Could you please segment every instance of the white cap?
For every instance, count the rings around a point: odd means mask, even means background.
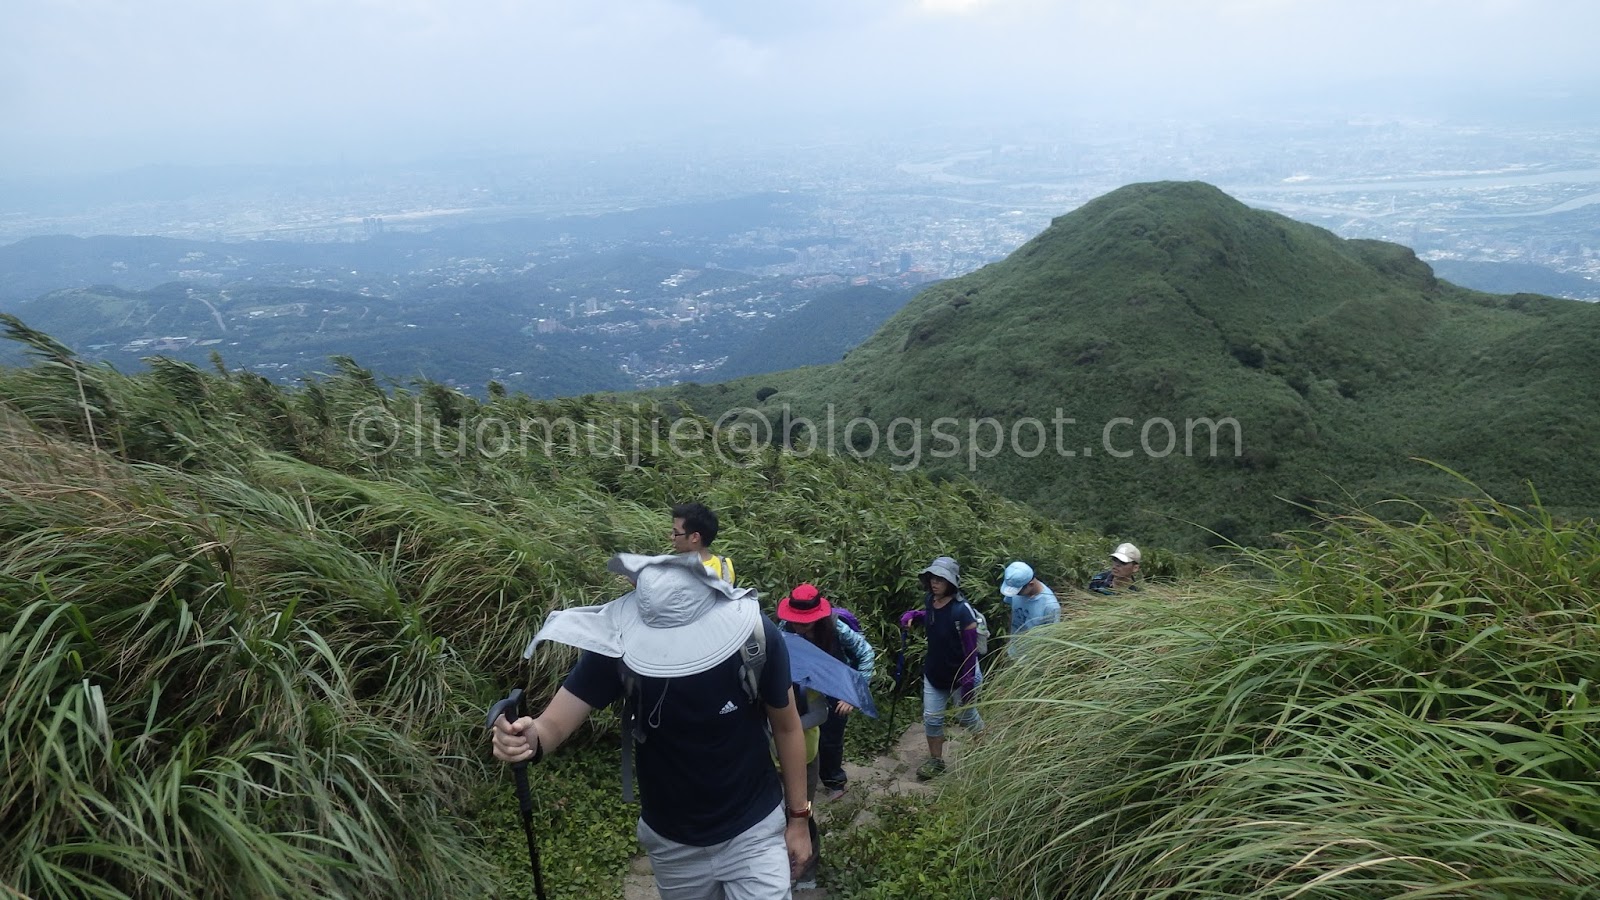
[[[1137,564],[1141,562],[1142,555],[1139,549],[1131,543],[1124,542],[1118,545],[1112,553],[1112,557],[1120,562]]]

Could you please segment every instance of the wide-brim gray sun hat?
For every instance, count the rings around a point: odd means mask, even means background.
[[[541,641],[554,641],[622,660],[632,672],[649,677],[677,677],[706,671],[729,658],[753,634],[761,615],[755,589],[737,588],[707,571],[695,552],[656,556],[618,554],[609,561],[607,569],[634,580],[636,589],[606,604],[553,611],[528,646],[528,656]]]
[[[954,585],[960,586],[960,567],[954,558],[947,556],[941,556],[936,558],[920,572],[918,576],[931,574],[942,578]]]

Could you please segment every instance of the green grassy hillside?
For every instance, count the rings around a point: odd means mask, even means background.
[[[1341,239],[1325,230],[1246,207],[1216,189],[1200,183],[1157,183],[1124,187],[1064,216],[1006,260],[924,291],[839,364],[670,391],[710,415],[745,406],[743,420],[833,422],[836,446],[937,473],[962,472],[1048,513],[1143,542],[1196,548],[1222,538],[1253,544],[1308,520],[1303,506],[1331,499],[1454,491],[1454,482],[1413,456],[1439,461],[1510,501],[1524,498],[1531,477],[1558,514],[1600,510],[1600,488],[1586,475],[1600,463],[1600,443],[1584,437],[1584,424],[1600,417],[1600,399],[1586,385],[1600,358],[1600,306],[1529,295],[1489,296],[1442,282],[1405,247],[1373,241]],[[957,441],[939,441],[932,422],[943,415]],[[896,418],[901,452],[887,438]],[[855,416],[872,420],[845,433]]]
[[[0,725],[0,887],[25,897],[510,897],[528,893],[503,769],[488,760],[481,710],[514,683],[548,695],[572,657],[554,649],[525,668],[516,653],[550,608],[604,601],[623,587],[602,570],[611,552],[665,548],[670,502],[701,497],[725,515],[724,551],[769,603],[794,582],[810,578],[860,614],[881,653],[928,557],[950,552],[965,563],[965,587],[1001,631],[995,581],[1008,558],[1027,558],[1056,586],[1082,582],[1110,545],[948,473],[967,467],[1021,497],[1144,542],[1149,575],[1193,575],[1189,563],[1145,538],[1196,543],[1183,518],[1248,537],[1303,520],[1289,500],[1362,493],[1463,494],[1471,489],[1410,455],[1438,458],[1515,497],[1528,475],[1552,505],[1520,510],[1488,501],[1323,522],[1251,557],[1249,568],[1115,598],[1068,598],[1069,617],[993,673],[984,713],[992,728],[933,798],[903,798],[829,843],[839,897],[1587,897],[1600,873],[1595,617],[1600,561],[1593,523],[1565,524],[1563,515],[1592,508],[1594,398],[1585,392],[1600,342],[1592,307],[1529,296],[1490,297],[1440,283],[1402,247],[1353,241],[1244,208],[1204,185],[1148,185],[1112,194],[1061,220],[1011,260],[927,291],[841,364],[683,392],[707,410],[750,407],[724,425],[803,413],[820,432],[833,402],[839,443],[900,470],[809,450],[799,430],[790,453],[664,402],[542,401],[497,392],[482,403],[433,382],[393,391],[348,358],[291,391],[255,375],[156,359],[138,376],[87,363],[46,336],[5,320],[34,362],[0,374]],[[577,744],[534,772],[548,879],[555,897],[611,896],[633,844],[628,810],[616,802],[614,721],[602,714]],[[1054,406],[1084,426],[1062,426],[1088,457],[935,456],[935,417],[983,417],[1051,421]],[[1138,429],[1104,421],[1236,415],[1246,452],[1223,460],[1113,455],[1138,446]],[[853,416],[908,422],[871,451]]]
[[[885,653],[897,613],[918,601],[914,575],[932,556],[950,552],[966,565],[966,588],[1002,630],[996,586],[1004,562],[1024,557],[1060,584],[1082,581],[1108,547],[971,484],[944,484],[843,461],[711,442],[709,422],[648,407],[503,396],[483,404],[436,384],[387,393],[371,372],[339,359],[337,374],[288,391],[247,372],[211,372],[162,358],[134,377],[83,362],[51,339],[8,320],[36,363],[0,375],[0,741],[0,885],[30,898],[357,897],[454,898],[526,895],[526,863],[501,767],[488,761],[482,710],[515,683],[547,697],[573,657],[553,648],[524,668],[519,651],[549,609],[600,602],[624,590],[603,565],[612,552],[665,550],[671,502],[700,497],[722,513],[726,529],[717,544],[770,607],[788,586],[810,579],[854,610]],[[617,801],[615,722],[603,714],[580,742],[534,773],[552,897],[613,896],[633,844],[630,812]],[[1172,574],[1180,560],[1155,553],[1150,570]]]
[[[526,897],[525,856],[502,768],[488,760],[481,710],[515,683],[547,696],[572,657],[554,649],[523,667],[516,653],[550,608],[602,601],[623,589],[601,566],[611,552],[665,547],[670,501],[700,496],[724,513],[728,528],[718,544],[769,603],[796,580],[813,579],[858,613],[883,657],[876,691],[887,696],[894,615],[915,601],[914,573],[932,554],[951,552],[965,563],[964,587],[1001,631],[995,582],[1006,559],[1024,557],[1060,587],[1096,569],[1108,546],[973,485],[817,454],[784,453],[663,406],[498,396],[483,404],[433,383],[394,393],[351,361],[291,392],[245,372],[209,372],[160,358],[136,377],[91,364],[10,320],[36,364],[0,372],[0,738],[0,886],[28,898],[355,897]],[[1019,657],[997,665],[981,702],[991,731],[964,753],[934,796],[901,796],[826,836],[832,894],[844,898],[1151,896],[1586,898],[1600,874],[1596,641],[1600,554],[1593,528],[1479,499],[1408,524],[1352,514],[1205,579],[1167,550],[1145,557],[1158,583],[1119,598],[1065,593],[1067,620],[1032,634]],[[532,771],[547,882],[554,898],[612,896],[634,845],[631,810],[617,800],[615,719],[601,713],[575,743]],[[1533,376],[1506,391],[1554,390]]]

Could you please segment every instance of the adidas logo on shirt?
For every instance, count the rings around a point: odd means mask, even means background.
[[[738,707],[730,700],[730,701],[725,702],[724,706],[719,710],[719,715],[723,715],[736,712]]]

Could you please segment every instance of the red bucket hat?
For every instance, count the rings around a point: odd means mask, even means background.
[[[780,600],[777,610],[778,617],[785,621],[801,624],[816,622],[831,615],[832,609],[830,602],[810,583],[799,584],[786,596]]]

